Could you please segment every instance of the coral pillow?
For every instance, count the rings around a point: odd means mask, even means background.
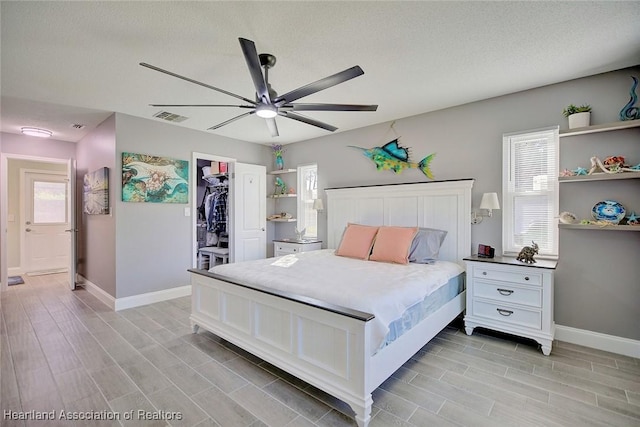
[[[372,253],[369,259],[373,261],[385,262],[401,264],[408,264],[409,261],[408,256],[412,241],[418,230],[417,227],[410,228],[404,227],[388,227],[382,226],[378,231]]]
[[[379,227],[373,226],[368,226],[356,224],[348,224],[339,247],[335,253],[340,256],[367,260],[371,251]]]

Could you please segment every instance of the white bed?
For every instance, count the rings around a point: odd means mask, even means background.
[[[344,300],[322,301],[322,294],[299,296],[287,285],[276,285],[275,275],[269,274],[262,284],[255,280],[258,275],[251,273],[232,281],[223,275],[192,269],[192,307],[191,322],[195,332],[202,327],[338,398],[349,404],[355,412],[358,426],[368,426],[372,402],[371,393],[396,370],[465,309],[465,292],[461,293],[394,341],[377,351],[381,330],[376,316]],[[447,230],[448,234],[441,249],[439,259],[456,263],[463,268],[462,258],[471,253],[470,231],[471,191],[473,179],[380,186],[326,189],[328,220],[328,248],[335,248],[347,223],[427,227]],[[368,261],[347,260],[369,264],[381,264]],[[261,260],[255,262],[266,264],[274,261]],[[286,275],[293,270],[280,268]],[[310,258],[322,257],[312,252]],[[330,257],[338,258],[329,251]]]

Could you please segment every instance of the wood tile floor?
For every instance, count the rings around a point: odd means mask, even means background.
[[[191,333],[188,320],[191,299],[183,298],[117,312],[111,311],[85,290],[68,291],[64,275],[35,276],[1,294],[1,426],[75,425],[80,426],[278,426],[355,426],[348,406],[206,332]],[[375,391],[371,426],[640,426],[640,361],[636,359],[556,341],[550,357],[545,357],[532,343],[475,332],[470,338],[458,327],[450,326]],[[11,414],[48,414],[55,409],[54,420],[44,421],[11,419]],[[68,417],[101,417],[120,416],[120,420],[60,420],[60,410]]]

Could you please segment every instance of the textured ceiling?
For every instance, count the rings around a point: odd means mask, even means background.
[[[114,111],[149,119],[162,109],[148,106],[152,103],[211,103],[236,104],[235,98],[138,66],[143,61],[251,99],[255,93],[238,41],[239,36],[255,41],[258,52],[276,55],[278,64],[269,72],[269,81],[280,94],[359,64],[366,74],[298,101],[307,102],[379,104],[378,112],[309,112],[305,115],[337,126],[339,132],[510,93],[640,64],[640,1],[613,2],[290,2],[181,2],[1,2],[1,48],[2,132],[18,133],[21,126],[42,126],[53,130],[55,139],[77,141]],[[279,137],[271,138],[263,120],[253,115],[211,132],[205,129],[244,112],[233,108],[166,108],[189,118],[177,125],[256,143],[289,143],[328,135],[326,130],[278,117]],[[85,129],[72,129],[72,124],[86,124]]]

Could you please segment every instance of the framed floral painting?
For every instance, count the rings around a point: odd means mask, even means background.
[[[176,203],[188,204],[188,189],[189,161],[141,154],[122,152],[122,201],[127,202]]]

